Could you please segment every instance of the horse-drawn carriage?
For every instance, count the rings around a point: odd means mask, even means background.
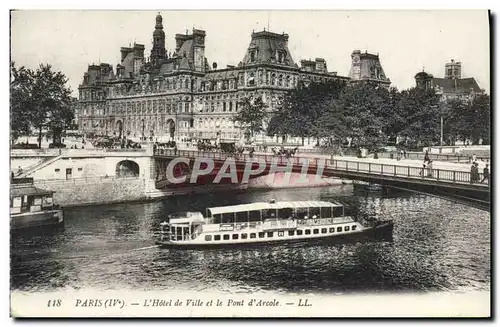
[[[279,156],[285,156],[288,158],[294,156],[295,156],[296,153],[298,149],[298,147],[292,148],[294,149],[289,149],[282,147],[279,149],[277,149],[273,147],[272,150],[273,154]]]

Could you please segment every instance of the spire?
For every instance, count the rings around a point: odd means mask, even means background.
[[[163,26],[162,22],[163,20],[159,11],[156,17],[155,29],[153,33],[153,46],[152,46],[150,58],[152,62],[156,62],[156,61],[161,59],[165,59],[165,33],[163,30]]]
[[[162,31],[163,27],[162,22],[162,17],[159,11],[156,17],[156,22],[155,29],[161,29]]]

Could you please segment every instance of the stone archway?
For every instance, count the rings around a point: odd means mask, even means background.
[[[138,164],[134,161],[130,160],[124,160],[117,163],[115,171],[115,176],[118,177],[138,177],[140,172],[140,168]]]

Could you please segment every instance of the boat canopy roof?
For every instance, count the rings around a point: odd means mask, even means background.
[[[169,215],[169,219],[170,223],[182,224],[183,223],[203,222],[204,217],[203,216],[201,212],[179,212]]]
[[[44,196],[51,195],[55,192],[53,191],[41,189],[31,185],[12,185],[10,189],[10,196],[11,198],[15,197],[24,196]]]
[[[211,215],[236,212],[241,212],[257,210],[277,209],[288,208],[297,208],[320,207],[342,207],[343,205],[339,203],[335,202],[317,201],[282,201],[280,202],[259,202],[247,204],[243,204],[230,206],[225,206],[209,208],[208,209]]]

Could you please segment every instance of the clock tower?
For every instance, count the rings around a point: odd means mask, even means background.
[[[359,80],[361,77],[361,57],[360,59],[361,52],[360,50],[356,50],[351,54],[352,62],[351,67],[351,71],[348,76],[352,79]]]
[[[379,54],[371,54],[366,51],[363,53],[359,50],[354,50],[351,55],[352,60],[349,75],[351,82],[356,82],[360,81],[374,83],[381,86],[385,87],[389,87],[390,83],[390,79],[386,77],[380,61]]]
[[[165,33],[163,29],[162,18],[161,14],[159,12],[156,19],[155,29],[153,33],[153,43],[151,51],[150,59],[153,63],[166,58],[166,54],[165,45]]]

